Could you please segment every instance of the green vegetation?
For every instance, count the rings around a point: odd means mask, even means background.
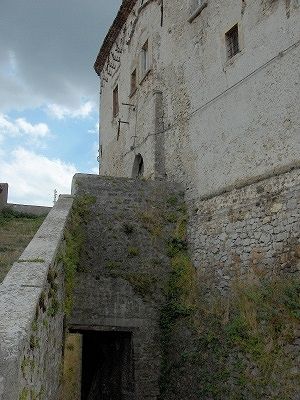
[[[21,263],[44,263],[45,261],[46,260],[39,258],[35,258],[37,259],[19,259],[18,262]]]
[[[151,209],[142,212],[139,216],[144,228],[155,238],[157,237],[161,237],[163,230],[163,221],[162,219],[160,210],[159,210],[155,208],[151,208]]]
[[[85,227],[89,220],[91,206],[96,202],[96,198],[92,196],[83,196],[75,199],[73,206],[71,215],[68,224],[68,228],[65,232],[65,247],[60,257],[64,265],[66,298],[65,303],[65,311],[67,315],[70,315],[73,307],[73,291],[74,289],[76,272],[80,270],[80,253],[85,241]]]
[[[33,334],[32,334],[30,338],[30,343],[29,343],[31,351],[32,350],[34,350],[34,349],[39,347],[39,341],[37,337]]]
[[[19,400],[29,400],[29,397],[30,393],[29,389],[25,388],[23,388],[19,397]]]
[[[156,287],[157,279],[152,275],[145,273],[124,273],[120,275],[122,276],[121,277],[129,282],[133,288],[134,291],[139,295],[144,298],[148,296],[151,296],[154,291]]]
[[[207,280],[199,279],[189,257],[186,236],[187,218],[184,205],[174,198],[167,203],[174,209],[165,215],[166,220],[175,224],[173,235],[167,242],[167,252],[171,260],[171,271],[165,291],[166,301],[161,310],[160,325],[161,329],[162,365],[160,384],[161,400],[171,400],[179,398],[207,400],[211,399],[218,400],[228,399],[232,400],[251,399],[288,400],[299,394],[300,372],[296,365],[294,341],[297,337],[296,333],[300,326],[300,281],[280,277],[267,280],[260,277],[235,282],[230,293],[227,297],[214,290]]]
[[[27,373],[34,370],[35,366],[34,360],[33,360],[28,357],[24,357],[22,362],[21,365],[21,370],[24,378],[25,378]]]
[[[179,337],[177,342],[177,336],[181,328],[186,333],[189,329],[190,321],[197,308],[197,302],[196,273],[189,256],[186,236],[187,218],[184,207],[179,201],[177,197],[174,196],[167,200],[170,206],[176,206],[177,210],[167,214],[166,218],[168,222],[176,223],[174,231],[171,239],[167,241],[167,253],[171,260],[171,270],[168,282],[165,291],[166,300],[161,312],[160,320],[162,353],[162,367],[160,383],[161,397],[163,399],[168,398],[170,391],[174,390],[174,379],[178,379],[177,374],[179,370],[176,366],[179,362],[173,356],[174,352],[174,348],[180,348],[181,343]],[[172,221],[170,221],[169,215],[172,215]],[[183,398],[185,397],[183,392]]]
[[[36,216],[26,214],[22,214],[5,208],[0,214],[0,283],[1,283],[12,265],[18,259],[33,237],[44,220],[45,216],[36,217]],[[38,260],[29,260],[32,262],[41,262]]]
[[[48,317],[55,317],[59,311],[60,309],[60,304],[57,298],[53,298],[49,307],[48,308],[47,313]]]
[[[47,310],[47,316],[50,317],[55,317],[59,311],[60,309],[60,304],[58,298],[58,285],[57,281],[58,275],[57,271],[54,269],[50,269],[47,276],[47,281],[49,285],[48,298],[50,303],[49,304]],[[39,304],[43,306],[43,310],[47,309],[46,308],[45,303],[46,305],[46,294],[43,292],[41,295]]]
[[[110,270],[110,271],[114,271],[120,269],[122,266],[122,262],[114,261],[110,261],[106,264],[106,268]]]
[[[128,253],[129,257],[137,257],[140,253],[139,249],[135,247],[132,247],[132,246],[128,248]]]

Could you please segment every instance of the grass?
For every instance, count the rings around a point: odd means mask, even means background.
[[[174,197],[167,202],[174,209],[165,216],[166,221],[171,222],[174,228],[173,234],[166,242],[167,253],[171,262],[171,271],[165,291],[165,303],[162,308],[160,318],[162,362],[160,382],[160,400],[175,400],[179,398],[209,400],[239,400],[243,399],[256,400],[287,400],[295,397],[300,391],[300,372],[295,360],[296,350],[291,353],[287,351],[297,338],[296,332],[300,327],[300,280],[280,277],[267,280],[262,277],[235,282],[228,297],[221,296],[206,279],[199,279],[189,257],[187,238],[187,219],[184,207]]]
[[[189,261],[184,259],[180,261],[177,254],[172,260],[173,270],[168,287],[167,302],[161,314],[163,365],[161,380],[161,399],[173,399],[172,393],[179,397],[221,400],[226,399],[239,400],[244,398],[251,399],[287,400],[293,398],[299,391],[300,375],[299,370],[295,368],[295,354],[287,352],[287,348],[292,345],[296,338],[295,332],[300,325],[300,281],[286,278],[274,278],[268,281],[264,280],[236,282],[232,289],[231,295],[226,299],[217,293],[213,293],[208,286],[199,284],[195,287],[190,269]],[[176,347],[176,354],[171,350]]]
[[[0,214],[0,283],[2,282],[13,263],[18,260],[18,259],[33,237],[44,220],[45,216],[36,217],[31,215],[23,214],[10,210],[3,210]]]

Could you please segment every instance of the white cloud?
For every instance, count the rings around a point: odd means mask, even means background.
[[[50,114],[51,115],[56,118],[60,120],[67,118],[86,118],[90,116],[91,114],[95,109],[95,105],[92,101],[87,101],[77,109],[73,109],[60,105],[56,104],[52,104],[48,106],[48,110]]]
[[[98,135],[99,133],[99,122],[97,122],[94,127],[94,129],[92,129],[88,130],[88,133],[94,134]]]
[[[12,152],[11,159],[8,161],[0,160],[1,181],[8,182],[9,186],[9,201],[24,204],[47,205],[52,205],[54,192],[55,188],[59,194],[66,194],[70,193],[71,184],[72,178],[77,171],[74,165],[66,163],[58,159],[51,159],[23,148],[18,148]]]
[[[20,132],[22,132],[37,139],[38,138],[43,138],[50,135],[50,131],[46,123],[41,123],[34,125],[31,124],[24,119],[22,118],[21,118],[16,120],[16,123],[20,130]]]
[[[33,124],[29,123],[26,119],[22,118],[16,119],[17,120],[12,120],[4,114],[0,114],[0,137],[4,138],[6,136],[13,137],[22,136],[26,136],[32,143],[38,144],[40,139],[51,136],[50,130],[47,124],[43,123]]]
[[[0,114],[0,133],[2,136],[6,135],[10,135],[15,136],[19,134],[19,130],[18,128],[13,122],[9,121],[8,117],[2,114]]]

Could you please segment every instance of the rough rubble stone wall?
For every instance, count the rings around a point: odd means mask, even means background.
[[[91,330],[132,332],[133,340],[135,368],[136,400],[156,399],[159,393],[158,382],[160,371],[160,342],[159,317],[163,298],[161,292],[163,283],[168,275],[170,260],[166,253],[166,242],[172,233],[172,226],[162,220],[165,216],[168,199],[178,195],[180,189],[177,185],[160,181],[148,181],[81,175],[76,175],[72,192],[78,196],[95,196],[95,203],[91,209],[90,221],[86,227],[87,241],[82,254],[77,282],[74,295],[74,309],[70,324],[71,330],[82,332]]]
[[[64,284],[63,267],[57,260],[58,251],[62,245],[64,228],[71,208],[73,199],[69,196],[61,196],[30,243],[17,262],[13,266],[0,287],[0,400],[21,400],[38,399],[57,400],[59,391],[61,371],[61,366],[63,338],[64,302]]]
[[[300,177],[299,168],[288,173],[262,180],[257,183],[216,196],[206,200],[195,202],[191,207],[190,230],[189,235],[195,264],[199,271],[203,271],[206,277],[211,277],[219,289],[227,290],[233,278],[245,275],[258,274],[267,276],[285,274],[296,276],[300,269]]]

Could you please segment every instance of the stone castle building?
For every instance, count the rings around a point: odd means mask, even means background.
[[[231,0],[208,1],[202,0],[129,1],[124,1],[99,53],[95,66],[96,71],[101,77],[101,174],[130,177],[135,174],[134,161],[137,154],[143,157],[145,178],[162,177],[183,183],[191,200],[214,195],[229,188],[256,180],[263,176],[270,176],[299,165],[300,142],[299,137],[299,73],[300,3],[296,0],[257,0],[253,1]]]
[[[138,400],[299,400],[300,364],[300,77],[300,0],[124,0],[100,50],[94,67],[101,78],[100,141],[100,175],[75,175],[71,195],[61,196],[30,243],[0,285],[0,400],[91,400],[95,399]],[[6,191],[4,185],[0,205],[6,203]]]
[[[147,179],[158,178],[181,183],[186,188],[186,197],[192,217],[190,221],[190,236],[195,264],[218,272],[222,287],[226,287],[234,267],[246,268],[258,262],[263,265],[286,264],[277,255],[282,252],[286,242],[299,242],[299,224],[291,214],[295,212],[295,201],[299,207],[300,127],[300,89],[299,84],[300,46],[300,4],[298,0],[206,0],[152,0],[144,1],[124,0],[117,16],[103,43],[95,64],[95,69],[101,79],[100,140],[101,161],[100,174],[124,177],[142,175]],[[289,220],[291,225],[281,225]]]

